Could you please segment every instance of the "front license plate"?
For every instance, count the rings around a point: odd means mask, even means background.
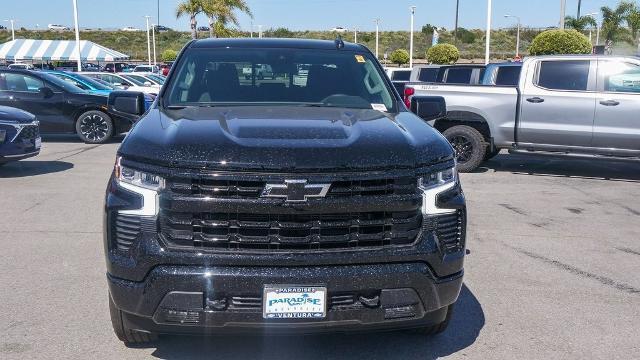
[[[327,292],[326,287],[304,286],[280,286],[270,285],[264,287],[263,306],[263,317],[266,319],[296,319],[300,318],[321,319],[326,317],[326,304]]]
[[[39,137],[35,139],[35,147],[36,149],[40,149],[41,147],[41,138]]]

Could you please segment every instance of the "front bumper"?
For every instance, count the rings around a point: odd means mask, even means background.
[[[38,155],[40,151],[40,137],[37,122],[26,124],[12,124],[0,123],[0,147],[0,163],[3,163],[25,159]],[[30,128],[30,136],[21,136],[22,132],[26,132],[23,128]]]
[[[155,268],[143,282],[134,282],[108,276],[109,290],[114,303],[124,312],[124,319],[132,329],[162,333],[217,334],[259,330],[268,333],[309,333],[327,331],[375,330],[409,328],[433,325],[444,321],[447,306],[456,301],[462,285],[462,272],[443,279],[436,279],[424,263],[310,267],[195,267],[163,266]],[[264,284],[292,284],[309,284],[327,286],[328,292],[327,318],[318,320],[300,319],[263,319],[260,303]],[[344,302],[345,298],[355,299],[354,303]]]

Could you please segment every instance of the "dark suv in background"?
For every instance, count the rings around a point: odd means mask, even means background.
[[[0,106],[0,166],[12,161],[15,161],[35,156],[40,152],[41,144],[41,140],[39,132],[39,124],[34,115],[21,110],[4,106]]]
[[[0,69],[0,105],[18,108],[33,114],[39,119],[42,134],[71,134],[76,133],[80,139],[87,143],[103,143],[107,141],[114,135],[128,131],[134,123],[129,119],[118,115],[108,110],[108,96],[91,94],[75,86],[50,74],[37,71]]]
[[[112,324],[118,339],[130,343],[150,341],[159,333],[207,334],[252,331],[264,334],[416,328],[430,335],[446,329],[462,285],[466,227],[465,199],[457,175],[453,149],[443,136],[405,107],[377,60],[365,46],[341,42],[304,40],[211,39],[192,42],[183,50],[155,104],[122,142],[106,194],[104,238]],[[411,105],[425,120],[445,115],[443,98],[415,97]],[[242,69],[253,69],[267,63],[279,77],[261,80],[254,70],[247,80]],[[121,111],[141,111],[114,97]]]

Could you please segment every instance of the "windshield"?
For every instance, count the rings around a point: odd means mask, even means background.
[[[55,73],[49,73],[52,75],[70,83],[84,90],[113,90],[113,88],[102,84],[98,82],[91,78],[76,74],[73,76],[67,74]]]
[[[395,111],[394,99],[373,57],[368,52],[355,52],[342,50],[296,49],[192,49],[183,55],[176,73],[172,78],[164,99],[164,106],[186,106],[191,105],[210,106],[218,104],[231,105],[242,105],[254,103],[291,104],[353,108],[366,108],[387,111]]]
[[[150,74],[148,74],[144,76],[152,80],[158,84],[161,85],[163,85],[165,81],[165,78],[161,76]]]
[[[120,76],[125,79],[137,86],[145,87],[144,80],[142,82],[141,80],[138,76],[138,78],[128,75],[121,74]]]

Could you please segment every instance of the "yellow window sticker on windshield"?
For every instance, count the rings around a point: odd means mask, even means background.
[[[355,55],[355,58],[358,63],[364,63],[366,62],[364,57],[361,55]]]

